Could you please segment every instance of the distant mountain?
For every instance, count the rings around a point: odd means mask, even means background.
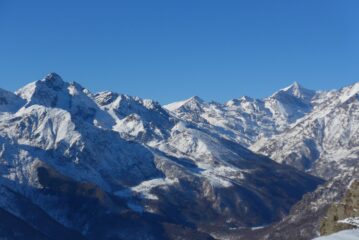
[[[255,151],[269,156],[279,162],[288,164],[309,172],[318,176],[329,179],[338,175],[357,165],[357,161],[359,154],[359,116],[358,112],[359,106],[359,83],[337,90],[319,93],[312,99],[313,110],[300,119],[293,125],[281,133],[270,138],[266,138],[259,140],[250,148]]]
[[[92,93],[77,83],[65,83],[58,74],[52,73],[41,80],[31,83],[20,89],[15,94],[0,90],[0,216],[0,238],[21,239],[27,238],[44,239],[211,239],[229,236],[236,237],[241,229],[270,224],[281,219],[305,193],[315,190],[322,180],[285,165],[279,164],[262,155],[255,154],[239,143],[243,143],[247,146],[261,135],[272,135],[292,122],[310,108],[308,101],[310,94],[295,84],[292,88],[281,90],[301,103],[293,102],[295,110],[281,111],[279,115],[284,116],[285,122],[274,123],[276,106],[288,104],[274,96],[264,100],[243,99],[222,105],[214,103],[206,103],[196,97],[184,102],[173,105],[171,113],[155,101],[110,92]],[[258,131],[254,123],[262,127]],[[249,127],[239,127],[243,123]]]
[[[305,88],[300,85],[295,81],[293,84],[285,88],[278,91],[268,98],[265,99],[265,106],[270,109],[271,113],[273,114],[274,120],[280,127],[281,131],[290,124],[295,122],[313,109],[312,101],[316,94],[316,92]]]
[[[264,99],[254,99],[249,97],[245,97],[231,100],[224,104],[212,102],[208,103],[197,97],[193,97],[187,100],[163,106],[176,116],[181,119],[192,122],[211,133],[231,140],[239,143],[245,146],[250,146],[262,137],[268,137],[281,132],[294,122],[312,110],[312,106],[311,101],[316,94],[315,92],[304,88],[295,82],[288,87],[280,90],[269,97]]]
[[[359,108],[359,83],[337,90],[318,92],[306,89],[296,82],[291,85],[278,91],[269,97],[260,100],[247,97],[232,100],[224,104],[211,102],[207,103],[197,97],[184,101],[163,106],[175,116],[192,123],[213,135],[219,136],[241,144],[260,154],[268,155],[277,162],[287,164],[320,177],[328,179],[337,175],[356,165],[359,154],[359,127],[359,118],[357,113]]]

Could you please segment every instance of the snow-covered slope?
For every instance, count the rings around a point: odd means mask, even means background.
[[[187,100],[163,106],[179,118],[194,123],[211,133],[237,142],[245,146],[249,146],[256,142],[259,138],[264,136],[269,137],[284,130],[287,127],[298,119],[302,117],[312,109],[312,100],[316,94],[315,92],[304,88],[297,83],[295,83],[290,86],[280,90],[269,97],[261,100],[248,97],[243,97],[239,99],[233,99],[224,104],[212,102],[208,103],[197,97],[193,97]]]
[[[9,113],[7,112],[13,113],[15,112],[25,104],[25,100],[19,97],[13,93],[2,89],[0,89],[0,112],[3,113]]]
[[[331,235],[320,237],[313,239],[314,240],[355,240],[359,239],[359,230],[345,230],[337,233],[335,233]]]
[[[359,107],[359,83],[357,83],[337,91],[324,92],[318,95],[313,103],[315,106],[313,110],[302,118],[295,124],[278,135],[271,138],[264,138],[260,140],[251,147],[252,150],[268,155],[277,161],[291,165],[303,170],[309,171],[313,174],[326,178],[329,178],[346,171],[356,165],[359,154],[359,117],[358,113]]]
[[[279,126],[281,131],[282,130],[289,125],[287,124],[293,123],[299,119],[312,110],[313,107],[312,102],[314,98],[317,94],[315,91],[309,90],[304,88],[296,82],[289,86],[280,90],[265,100],[265,106],[270,109],[273,116],[273,121]]]
[[[182,120],[171,114],[154,101],[108,92],[93,94],[76,83],[66,83],[56,74],[52,73],[41,80],[34,82],[17,91],[17,95],[10,95],[5,98],[15,99],[0,117],[0,190],[4,192],[0,198],[0,208],[6,209],[11,216],[20,219],[40,233],[46,235],[46,230],[34,222],[30,221],[31,211],[23,206],[31,205],[38,213],[39,222],[51,219],[57,229],[74,235],[79,234],[90,239],[210,239],[209,233],[217,236],[220,232],[271,223],[287,213],[291,206],[301,198],[304,193],[314,190],[322,181],[292,168],[277,163],[264,156],[257,155],[228,138],[191,121]]]

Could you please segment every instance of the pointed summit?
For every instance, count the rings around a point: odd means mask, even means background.
[[[187,102],[191,102],[204,103],[204,99],[203,101],[200,97],[196,96],[193,96],[187,100]]]
[[[170,111],[174,111],[182,107],[187,107],[191,109],[200,108],[201,105],[205,103],[201,98],[197,96],[194,96],[190,98],[185,100],[168,104],[163,106],[166,109]]]
[[[296,88],[297,88],[301,87],[299,83],[297,81],[293,81],[295,82],[291,85]]]
[[[340,98],[342,103],[346,101],[354,96],[358,96],[359,94],[359,82],[357,82],[347,87],[345,87],[340,90],[341,94]]]
[[[290,85],[289,86],[282,89],[280,90],[285,91],[300,91],[300,89],[304,89],[304,87],[303,87],[296,81],[294,82]]]
[[[16,91],[16,94],[27,102],[25,106],[28,107],[36,104],[48,107],[57,107],[66,109],[69,105],[69,99],[70,99],[68,86],[69,88],[70,84],[66,82],[56,73],[49,73],[44,77],[40,80],[30,83]]]
[[[54,72],[50,72],[52,73],[47,74],[44,79],[50,81],[63,81],[60,75]]]
[[[278,91],[271,96],[271,98],[276,98],[280,97],[284,94],[286,95],[290,95],[296,98],[306,101],[310,101],[316,93],[315,91],[307,89],[302,86],[296,81],[294,83],[289,86]]]
[[[58,90],[62,88],[65,84],[65,83],[61,77],[61,76],[54,72],[47,74],[41,81],[45,82],[48,87],[54,89],[54,90]]]

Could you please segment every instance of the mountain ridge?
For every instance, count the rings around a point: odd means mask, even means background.
[[[93,93],[75,83],[66,83],[57,74],[51,73],[43,79],[27,85],[16,93],[23,98],[22,106],[15,112],[0,112],[0,132],[2,175],[1,183],[6,187],[11,187],[18,195],[11,198],[24,197],[47,213],[54,221],[90,239],[103,238],[120,238],[131,232],[133,240],[142,235],[150,239],[162,238],[173,239],[177,235],[184,239],[197,236],[201,239],[209,239],[214,236],[219,237],[224,230],[235,229],[231,233],[234,237],[241,228],[268,224],[281,218],[306,192],[313,191],[323,180],[310,176],[291,167],[279,164],[264,156],[256,154],[239,144],[190,121],[182,120],[166,110],[157,102],[109,92]],[[22,220],[29,216],[17,210],[12,212]],[[105,216],[114,221],[110,224],[100,223]],[[94,209],[95,215],[91,218],[87,209]],[[125,225],[126,218],[133,219],[132,224]],[[4,203],[13,199],[4,199]],[[83,201],[83,206],[77,204]]]

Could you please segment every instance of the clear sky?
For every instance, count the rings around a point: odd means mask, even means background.
[[[26,83],[39,79],[48,72],[57,72],[67,81],[76,81],[93,91],[110,90],[157,100],[163,104],[197,95],[206,100],[223,101],[242,96],[264,97],[296,80],[307,88],[318,89],[329,89],[336,88],[359,81],[359,0],[353,0],[207,0],[101,0],[96,1],[64,0],[59,1],[47,0],[0,0],[0,87],[10,90],[15,90]]]

